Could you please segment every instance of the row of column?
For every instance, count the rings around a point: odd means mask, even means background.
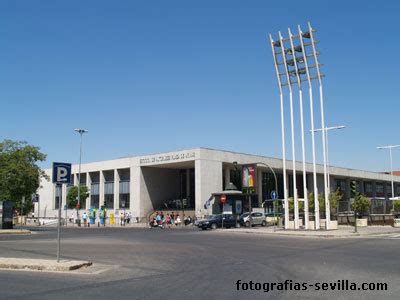
[[[114,174],[113,179],[113,198],[114,206],[113,204],[114,209],[119,209],[120,187],[120,176],[118,170],[120,169],[115,169],[113,170],[106,170],[109,171],[113,171]],[[92,173],[99,173],[99,204],[100,207],[105,204],[105,182],[106,184],[104,173],[105,171],[96,171]],[[81,173],[81,177],[86,176],[86,180],[85,183],[80,183],[86,185],[90,191],[92,185],[92,181],[90,176],[90,172],[84,172],[86,173]],[[66,203],[67,190],[67,186],[63,184],[62,189],[62,203]],[[86,200],[85,207],[89,209],[90,208],[91,196],[91,192]],[[77,174],[73,174],[74,178],[74,185],[78,185],[78,179],[79,175]],[[129,193],[132,190],[130,185]],[[129,181],[132,183],[132,180]]]

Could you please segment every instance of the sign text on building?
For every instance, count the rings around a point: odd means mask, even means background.
[[[176,153],[168,155],[159,155],[140,159],[140,163],[141,165],[148,164],[159,163],[170,162],[174,162],[176,161],[190,159],[195,158],[195,152],[184,152],[182,153]]]

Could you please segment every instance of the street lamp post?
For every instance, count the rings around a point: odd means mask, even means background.
[[[389,149],[390,157],[390,167],[391,179],[392,197],[393,198],[395,197],[394,188],[393,166],[392,149],[400,147],[400,145],[389,145],[385,146],[380,146],[376,148],[379,149]]]
[[[79,218],[80,202],[80,196],[81,170],[82,151],[82,137],[84,133],[88,133],[88,130],[82,129],[76,128],[78,129],[74,129],[74,131],[80,134],[80,151],[79,162],[78,181],[78,201],[77,205],[78,209],[77,210],[77,214],[78,226],[81,226],[80,217]]]

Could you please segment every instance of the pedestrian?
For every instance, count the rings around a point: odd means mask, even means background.
[[[162,221],[161,214],[160,215],[157,211],[156,219],[157,225],[162,225]]]
[[[178,213],[176,217],[175,224],[176,226],[181,225],[181,220],[179,215]]]
[[[169,214],[167,214],[166,219],[166,225],[169,227],[167,228],[171,228],[171,218]]]
[[[123,226],[124,226],[125,222],[125,214],[122,210],[120,213],[120,225]]]
[[[84,227],[87,227],[87,215],[86,211],[85,211],[82,216],[83,221],[84,225]]]
[[[126,215],[126,222],[129,226],[131,218],[131,214],[129,211]]]

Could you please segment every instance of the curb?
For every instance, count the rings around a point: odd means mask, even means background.
[[[16,234],[17,235],[29,234],[33,233],[29,230],[10,229],[1,229],[0,231],[0,235],[12,235]]]
[[[55,261],[38,260],[30,259],[22,259],[10,258],[6,260],[14,260],[11,262],[0,262],[0,269],[23,270],[49,271],[71,271],[79,269],[83,267],[87,267],[92,265],[93,263],[89,261],[85,262],[61,261],[58,263]]]

